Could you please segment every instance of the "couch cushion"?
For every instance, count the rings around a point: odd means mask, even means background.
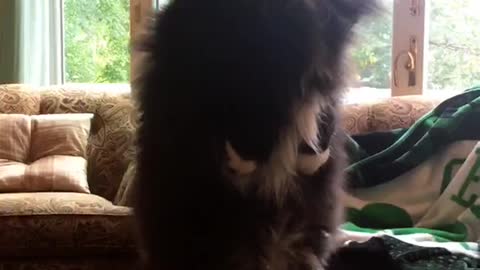
[[[36,115],[32,116],[18,114],[0,114],[0,129],[2,133],[0,137],[0,192],[64,191],[89,193],[87,174],[86,147],[90,130],[90,122],[93,115],[89,114]]]
[[[0,113],[11,113],[32,115],[40,113],[40,94],[29,87],[25,85],[15,84],[8,84],[6,85],[0,85]]]
[[[29,116],[20,114],[6,114],[4,115],[0,114],[0,128],[1,132],[0,137],[0,159],[10,160],[16,162],[26,162],[29,157],[31,134],[31,120]]]
[[[98,196],[90,194],[72,193],[9,193],[0,195],[0,232],[0,255],[5,256],[70,256],[91,255],[122,252],[131,253],[134,249],[134,243],[133,239],[131,209],[126,207],[115,206],[110,202]]]
[[[90,132],[91,121],[93,117],[93,114],[61,114],[57,115],[38,115],[32,116],[32,133],[30,155],[30,160],[37,160],[47,156],[57,155],[86,157],[86,151],[88,139]]]
[[[53,215],[100,215],[127,216],[131,214],[131,208],[116,206],[109,201],[99,196],[90,194],[63,192],[38,192],[36,193],[4,193],[0,194],[0,217],[11,216]]]
[[[133,155],[130,155],[134,146],[134,135],[137,124],[137,114],[128,91],[110,86],[96,85],[70,85],[68,86],[50,86],[41,89],[41,114],[74,113],[93,113],[95,116],[92,123],[92,129],[87,148],[88,162],[88,179],[91,192],[113,201],[116,194],[123,175]]]

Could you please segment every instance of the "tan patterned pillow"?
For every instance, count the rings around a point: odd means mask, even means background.
[[[30,116],[17,114],[0,114],[0,192],[33,192],[56,191],[90,193],[87,178],[87,171],[86,150],[90,129],[92,114],[59,114]]]

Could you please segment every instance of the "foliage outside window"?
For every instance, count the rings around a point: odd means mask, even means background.
[[[432,90],[456,90],[460,91],[473,86],[480,84],[480,18],[477,13],[480,9],[480,1],[476,0],[432,0],[430,3],[430,21],[428,77],[428,88]]]
[[[129,40],[130,31],[129,12],[130,0],[64,0],[65,62],[65,82],[117,83],[125,83],[129,81],[130,65]],[[476,14],[480,7],[480,0],[430,0],[429,41],[427,80],[427,90],[455,90],[459,91],[480,83],[480,36],[478,32],[480,28],[480,17]],[[358,27],[359,37],[358,44],[353,51],[353,56],[357,78],[360,84],[353,87],[366,87],[380,89],[390,89],[392,58],[392,48],[393,0],[382,0],[387,8],[386,13],[366,22]],[[166,0],[154,0],[153,5],[158,8],[167,2]]]
[[[430,0],[430,7],[428,56],[427,90],[450,90],[461,91],[472,86],[480,84],[480,18],[477,13],[480,8],[480,0]],[[358,30],[360,34],[359,46],[354,50],[353,54],[356,65],[357,76],[360,80],[361,86],[390,89],[392,56],[391,52],[392,40],[392,9],[389,9],[387,13],[360,26]],[[393,0],[384,0],[386,6],[393,8]]]
[[[130,35],[129,6],[130,0],[64,0],[64,35],[65,57],[65,81],[68,83],[125,83],[129,82],[130,64],[129,41]]]

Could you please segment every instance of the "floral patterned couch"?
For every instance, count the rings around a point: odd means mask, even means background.
[[[114,205],[116,194],[124,188],[122,177],[134,155],[134,135],[137,122],[137,116],[129,90],[118,89],[114,86],[88,85],[53,86],[34,89],[25,85],[0,85],[0,113],[43,114],[66,113],[91,113],[95,114],[88,146],[88,180],[92,194],[58,193],[0,193],[0,265],[0,269],[134,269],[137,258],[134,239],[132,211],[127,207]],[[349,133],[355,134],[409,126],[439,102],[417,96],[390,98],[366,104],[349,104],[344,107],[344,126]]]
[[[133,269],[136,262],[136,255],[132,222],[132,210],[127,207],[117,206],[112,203],[118,190],[124,172],[133,156],[133,137],[136,123],[135,112],[128,92],[92,85],[47,87],[34,89],[25,85],[0,85],[0,113],[41,114],[68,113],[93,113],[94,115],[87,151],[88,159],[88,180],[92,194],[70,193],[0,193],[0,261],[0,269]]]

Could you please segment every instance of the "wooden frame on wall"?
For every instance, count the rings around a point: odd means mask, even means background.
[[[130,32],[131,42],[134,42],[140,38],[143,30],[145,21],[149,16],[153,10],[154,4],[154,0],[130,0]],[[132,50],[131,53],[131,58],[130,65],[131,69],[130,76],[130,81],[134,81],[136,77],[136,71],[141,60],[142,55],[138,51]]]

